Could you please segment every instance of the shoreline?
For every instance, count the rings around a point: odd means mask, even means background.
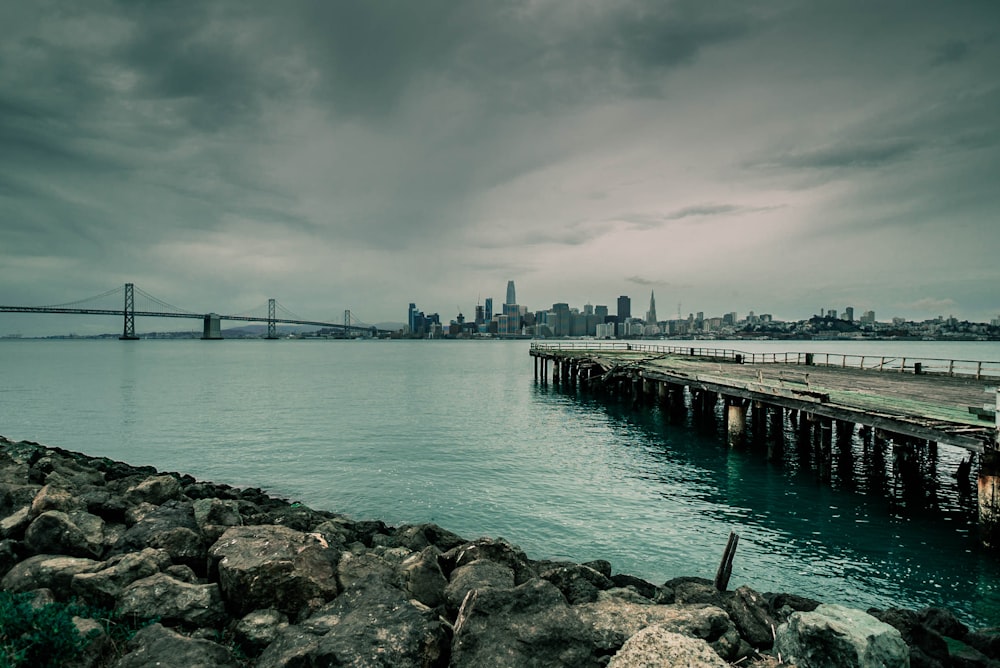
[[[169,666],[208,660],[207,665],[280,666],[337,660],[346,665],[397,665],[444,666],[503,665],[630,666],[651,651],[658,661],[687,661],[694,665],[778,665],[778,657],[807,656],[811,642],[828,643],[832,619],[850,637],[879,638],[885,665],[943,665],[1000,658],[1000,632],[970,630],[945,609],[858,611],[787,593],[761,593],[744,586],[720,592],[710,580],[681,575],[659,585],[614,570],[611,563],[534,560],[504,539],[480,538],[468,540],[434,524],[388,526],[381,521],[359,520],[274,497],[256,488],[243,489],[29,442],[0,438],[0,565],[4,594],[60,609],[79,604],[126,613],[143,624],[124,645],[102,640],[98,620],[77,617],[85,665],[129,667],[162,660]]]

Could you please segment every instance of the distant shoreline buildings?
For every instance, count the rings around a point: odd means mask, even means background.
[[[519,338],[588,338],[609,339],[667,338],[725,339],[734,338],[787,339],[868,339],[878,338],[980,340],[1000,340],[1000,316],[989,323],[977,323],[942,317],[918,322],[897,318],[884,322],[877,321],[874,310],[866,310],[856,320],[854,306],[846,306],[843,311],[821,308],[818,314],[799,321],[781,321],[766,313],[757,314],[750,310],[744,318],[734,311],[718,316],[705,316],[704,312],[689,313],[686,318],[658,319],[654,291],[650,290],[649,305],[643,319],[631,316],[631,299],[627,294],[617,297],[615,314],[610,313],[608,306],[587,304],[581,310],[559,301],[547,309],[532,311],[517,303],[515,284],[511,279],[507,284],[505,300],[500,313],[493,313],[493,298],[487,297],[484,305],[476,304],[475,319],[468,322],[461,312],[447,324],[443,324],[438,313],[426,315],[410,302],[406,328],[399,336],[417,338],[467,338],[476,337]]]

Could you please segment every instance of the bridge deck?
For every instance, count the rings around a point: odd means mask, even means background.
[[[737,363],[732,356],[704,356],[615,349],[559,349],[558,344],[534,345],[531,355],[590,367],[605,376],[632,377],[687,386],[691,388],[809,412],[820,416],[867,425],[910,436],[953,445],[980,452],[997,438],[993,412],[984,410],[984,404],[994,403],[996,379],[902,372],[906,367],[890,371],[833,366],[790,364],[778,362]]]

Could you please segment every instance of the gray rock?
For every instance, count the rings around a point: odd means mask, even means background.
[[[626,640],[648,626],[658,625],[669,631],[704,640],[709,643],[722,658],[732,661],[739,658],[742,651],[738,633],[725,611],[717,607],[701,604],[686,604],[654,605],[630,603],[621,599],[609,597],[595,602],[574,606],[574,611],[584,624],[592,630],[602,648],[614,650],[622,646]]]
[[[444,576],[438,561],[441,552],[435,545],[429,545],[418,553],[413,554],[402,562],[400,568],[403,587],[410,597],[430,607],[436,607],[443,604],[445,600],[445,589],[448,584],[447,580]]]
[[[441,552],[445,552],[453,548],[468,543],[465,539],[432,523],[413,525],[403,525],[379,541],[388,546],[399,547],[404,547],[413,552],[419,552],[430,546],[438,548]],[[373,543],[375,542],[377,537],[373,537]]]
[[[537,573],[522,550],[501,538],[482,538],[451,549],[443,555],[442,560],[451,564],[456,568],[467,564],[479,559],[487,559],[504,565],[512,569],[515,575],[515,584],[519,585],[537,577]]]
[[[90,604],[109,608],[114,606],[116,600],[121,594],[124,588],[137,580],[153,575],[169,567],[171,563],[169,556],[164,551],[148,548],[139,552],[113,557],[100,566],[100,570],[74,575],[71,582],[71,590]]]
[[[337,568],[337,572],[340,584],[345,589],[370,578],[383,580],[393,583],[398,582],[397,572],[393,565],[373,552],[366,551],[358,554],[350,552],[345,552],[341,555]]]
[[[200,584],[201,582],[196,573],[188,566],[181,564],[173,564],[161,571],[180,581],[195,584]]]
[[[631,587],[642,596],[653,601],[659,600],[660,588],[645,580],[625,574],[614,574],[610,578],[615,585],[619,587]],[[665,602],[673,602],[673,597],[671,592],[670,600]]]
[[[79,502],[69,490],[47,484],[38,491],[31,504],[30,514],[32,518],[51,510],[67,513],[72,510],[77,510],[82,508]]]
[[[257,656],[276,639],[279,633],[288,627],[288,617],[279,611],[272,609],[256,610],[244,616],[236,625],[234,629],[234,636],[237,643],[249,656]]]
[[[654,625],[643,629],[628,639],[619,651],[609,661],[608,668],[660,668],[666,666],[695,666],[707,668],[727,668],[730,664],[720,658],[718,654],[703,640],[668,631],[662,626]]]
[[[195,639],[186,637],[157,623],[140,629],[127,645],[129,651],[114,664],[112,668],[146,668],[153,666],[160,668],[235,668],[237,664],[228,650],[217,643],[202,639]]]
[[[889,668],[909,666],[909,649],[897,629],[862,611],[831,604],[822,604],[812,612],[797,612],[792,614],[787,622],[778,628],[773,651],[801,668],[835,667],[840,668]]]
[[[41,513],[33,520],[25,532],[24,543],[29,550],[36,554],[61,554],[72,556],[94,558],[100,557],[103,550],[102,542],[103,534],[98,528],[98,534],[93,531],[95,525],[88,522],[81,528],[66,512],[52,510]],[[82,513],[97,521],[96,527],[103,527],[103,521],[87,513]]]
[[[80,638],[83,642],[80,654],[65,668],[91,668],[102,665],[105,653],[111,644],[111,640],[101,623],[95,619],[79,617],[73,617],[72,621]]]
[[[1,589],[15,593],[19,593],[44,588],[50,589],[59,600],[66,600],[72,595],[71,584],[75,575],[99,569],[102,563],[90,559],[56,555],[36,555],[18,563],[6,574],[0,584]]]
[[[746,586],[741,586],[735,590],[726,603],[726,609],[741,636],[757,649],[769,649],[773,646],[775,630],[779,624],[770,614],[767,601],[761,594]]]
[[[576,604],[597,601],[599,591],[606,590],[613,588],[614,584],[611,580],[592,568],[582,565],[573,564],[569,566],[563,566],[542,572],[539,576],[555,584],[564,595],[570,604]]]
[[[136,551],[152,546],[162,545],[166,542],[175,542],[173,539],[166,539],[161,537],[177,528],[185,528],[197,536],[200,530],[194,519],[192,502],[177,502],[171,501],[159,506],[144,503],[129,509],[127,513],[127,522],[131,525],[113,547],[112,553],[117,554]],[[176,542],[184,542],[184,537],[179,535],[180,540]]]
[[[141,619],[160,619],[167,624],[184,624],[197,627],[218,627],[225,619],[225,612],[218,585],[214,583],[202,585],[186,583],[175,579],[164,573],[157,574],[137,580],[126,587],[118,599],[118,608],[123,614],[136,616]]]
[[[180,481],[171,475],[150,476],[138,484],[125,491],[125,498],[129,503],[134,504],[144,502],[156,505],[161,505],[167,501],[181,498],[183,493]]]
[[[0,520],[0,537],[7,539],[22,539],[25,531],[33,519],[30,514],[30,506],[26,505]]]
[[[336,575],[336,565],[341,553],[317,536],[281,526],[265,525],[229,528],[210,549],[209,554],[218,573],[218,581],[231,612],[236,616],[242,616],[256,609],[273,607],[294,618],[305,607],[317,607],[339,593]]]
[[[275,668],[294,665],[309,666],[387,666],[410,668],[438,665],[446,653],[447,635],[432,611],[409,602],[402,591],[375,580],[368,580],[347,590],[300,624],[283,629],[255,663],[258,668]]]
[[[601,656],[609,653],[601,648],[591,629],[572,611],[559,590],[547,580],[535,579],[516,587],[508,589],[494,588],[474,589],[466,596],[455,623],[451,663],[452,668],[471,666],[522,667],[535,666],[568,666],[587,668],[602,666]]]
[[[456,612],[469,592],[474,589],[493,588],[509,589],[515,587],[515,580],[514,571],[508,566],[486,559],[480,559],[454,569],[449,583],[444,590],[445,599],[449,609]]]
[[[918,612],[918,616],[922,624],[942,635],[958,640],[963,640],[969,632],[968,627],[957,619],[953,613],[945,609],[932,607],[928,607]]]
[[[175,563],[183,564],[195,569],[203,569],[207,559],[207,546],[201,534],[187,527],[173,527],[157,533],[152,536],[148,544],[152,547],[164,550]]]
[[[349,589],[318,612],[318,616],[339,617],[338,621],[319,641],[310,655],[313,665],[340,665],[357,666],[382,665],[403,668],[419,668],[438,664],[446,653],[447,636],[435,614],[410,602],[401,590],[379,583],[373,583],[366,586]],[[372,619],[379,619],[378,627],[371,625]]]
[[[239,503],[234,500],[228,500],[213,498],[206,498],[193,501],[193,512],[196,523],[201,527],[208,525],[239,526],[243,524],[242,516],[239,511]]]

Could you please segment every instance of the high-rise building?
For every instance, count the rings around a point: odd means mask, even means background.
[[[488,296],[485,300],[485,321],[490,322],[493,318],[493,298]]]
[[[608,307],[605,305],[596,305],[594,309],[594,314],[600,318],[600,322],[605,322],[608,315]]]
[[[646,314],[645,320],[647,324],[655,324],[657,321],[654,292],[651,290],[649,309]]]
[[[854,308],[849,306],[845,308],[843,319],[849,322],[853,323],[854,319]]]
[[[514,281],[509,279],[507,286],[506,295],[506,299],[505,304],[517,304]]]
[[[617,319],[618,323],[624,323],[631,315],[630,305],[631,305],[630,297],[623,295],[617,299]]]
[[[521,319],[519,306],[515,303],[508,303],[503,305],[504,326],[500,330],[501,334],[515,335],[520,333],[520,323]],[[511,287],[507,292],[511,292]]]
[[[416,331],[415,315],[417,311],[415,303],[409,303],[408,312],[408,319],[407,317],[408,328],[410,333],[415,333]]]

